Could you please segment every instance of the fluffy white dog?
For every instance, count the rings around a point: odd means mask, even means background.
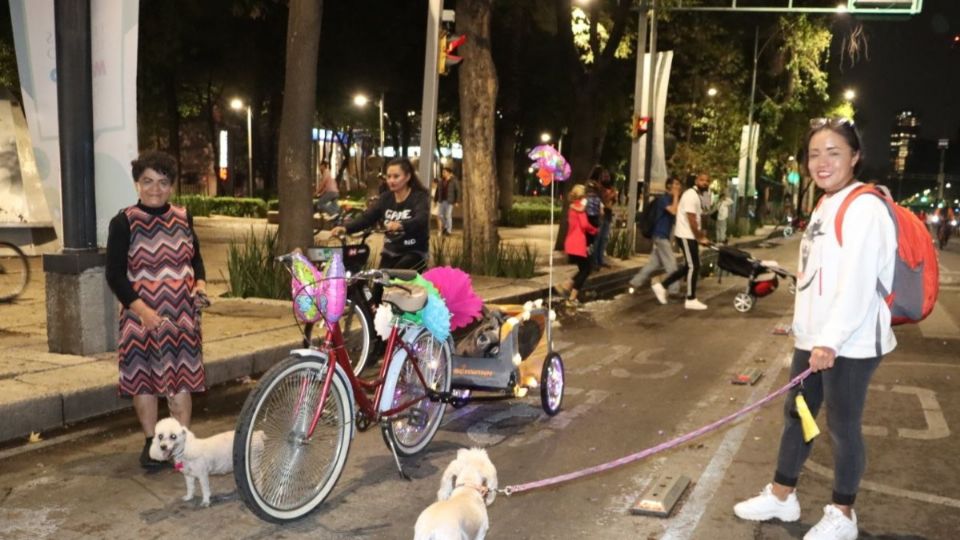
[[[483,540],[489,527],[489,522],[486,507],[494,502],[498,485],[497,472],[484,449],[474,448],[458,450],[456,459],[449,464],[442,477],[440,487],[437,493],[438,501],[427,507],[418,517],[415,527],[415,540],[457,540],[468,539]]]
[[[209,479],[209,475],[214,474],[218,475],[233,472],[232,452],[234,439],[234,431],[228,431],[203,439],[196,438],[192,432],[172,417],[160,420],[156,425],[154,436],[149,453],[151,458],[162,461],[172,460],[175,469],[183,473],[186,483],[187,493],[181,500],[188,501],[193,499],[195,492],[195,481],[199,480],[202,493],[202,507],[209,507],[211,493]],[[262,448],[262,432],[255,434],[255,446]]]

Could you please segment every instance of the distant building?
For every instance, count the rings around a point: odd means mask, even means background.
[[[890,154],[893,173],[898,176],[906,173],[909,163],[915,156],[920,124],[918,116],[912,110],[904,110],[897,113],[895,124],[890,137]]]

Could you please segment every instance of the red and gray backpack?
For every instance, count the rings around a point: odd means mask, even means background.
[[[897,237],[897,249],[892,289],[888,292],[878,281],[878,291],[884,298],[891,311],[891,325],[916,323],[927,317],[932,311],[936,303],[939,287],[939,271],[938,256],[929,232],[924,224],[911,211],[898,205],[885,187],[875,187],[864,183],[850,192],[840,206],[835,219],[835,232],[838,243],[842,246],[842,223],[844,215],[850,204],[860,195],[870,194],[882,199],[894,223]]]

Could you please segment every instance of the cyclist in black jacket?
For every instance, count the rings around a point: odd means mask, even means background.
[[[404,158],[390,160],[387,168],[386,181],[389,191],[381,195],[374,205],[361,216],[331,230],[332,234],[352,233],[369,228],[382,219],[386,230],[380,262],[380,268],[425,270],[427,263],[429,240],[430,199],[429,192],[420,182],[409,160]]]

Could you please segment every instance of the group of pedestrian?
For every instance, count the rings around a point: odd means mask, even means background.
[[[564,240],[564,251],[568,257],[568,262],[577,266],[577,271],[574,276],[557,285],[557,292],[573,303],[579,302],[579,295],[590,273],[603,267],[609,267],[605,257],[614,218],[613,208],[616,203],[618,196],[609,171],[598,164],[592,170],[586,183],[574,185],[568,193],[567,231]]]
[[[690,189],[683,190],[681,181],[674,177],[667,180],[665,193],[654,200],[652,210],[654,214],[654,224],[650,257],[647,264],[630,280],[630,287],[638,288],[650,281],[653,274],[661,269],[668,273],[662,281],[651,283],[651,289],[660,304],[668,303],[668,292],[676,294],[680,291],[676,283],[686,277],[685,310],[704,310],[708,307],[697,298],[697,286],[700,270],[700,245],[710,245],[706,233],[702,226],[704,212],[703,195],[709,193],[710,177],[705,173],[699,173]],[[676,237],[684,257],[684,264],[678,268],[670,239],[672,235]]]
[[[795,345],[790,373],[791,379],[809,369],[813,372],[800,387],[793,388],[784,406],[784,422],[773,479],[757,496],[736,504],[733,511],[740,519],[797,521],[802,513],[795,489],[812,446],[805,438],[793,400],[800,391],[815,417],[825,401],[834,457],[832,504],[825,505],[822,519],[804,535],[806,540],[855,540],[859,533],[854,507],[865,465],[862,419],[869,383],[884,356],[896,347],[889,308],[878,291],[892,289],[898,235],[885,205],[875,197],[858,197],[848,205],[842,227],[843,245],[834,233],[836,216],[847,195],[861,184],[855,178],[862,165],[861,138],[850,120],[822,119],[813,122],[805,140],[802,166],[825,195],[813,213],[801,242],[793,325]],[[107,281],[122,305],[119,338],[119,394],[131,397],[146,439],[140,462],[145,469],[161,467],[147,455],[157,418],[158,396],[165,396],[172,415],[186,427],[191,422],[191,394],[205,390],[198,309],[205,294],[205,271],[190,213],[169,203],[177,165],[169,155],[147,151],[132,163],[132,175],[139,197],[138,203],[122,210],[109,224]],[[709,187],[709,176],[701,173],[686,191],[676,178],[667,181],[666,192],[654,202],[657,215],[650,263],[631,282],[639,287],[660,266],[669,272],[666,279],[651,286],[659,302],[665,303],[667,291],[685,276],[687,280],[685,308],[698,310],[706,308],[696,297],[700,246],[708,243],[701,223],[701,194]],[[406,159],[389,163],[386,176],[389,192],[362,216],[334,232],[354,232],[383,218],[388,232],[380,262],[383,267],[422,268],[426,260],[430,197]],[[598,227],[589,220],[587,187],[578,183],[569,192],[568,229],[563,248],[579,271],[560,287],[575,301],[592,269],[587,235],[601,235],[603,220]],[[684,265],[676,269],[669,240],[671,227],[683,250]],[[455,203],[446,189],[439,202]]]

